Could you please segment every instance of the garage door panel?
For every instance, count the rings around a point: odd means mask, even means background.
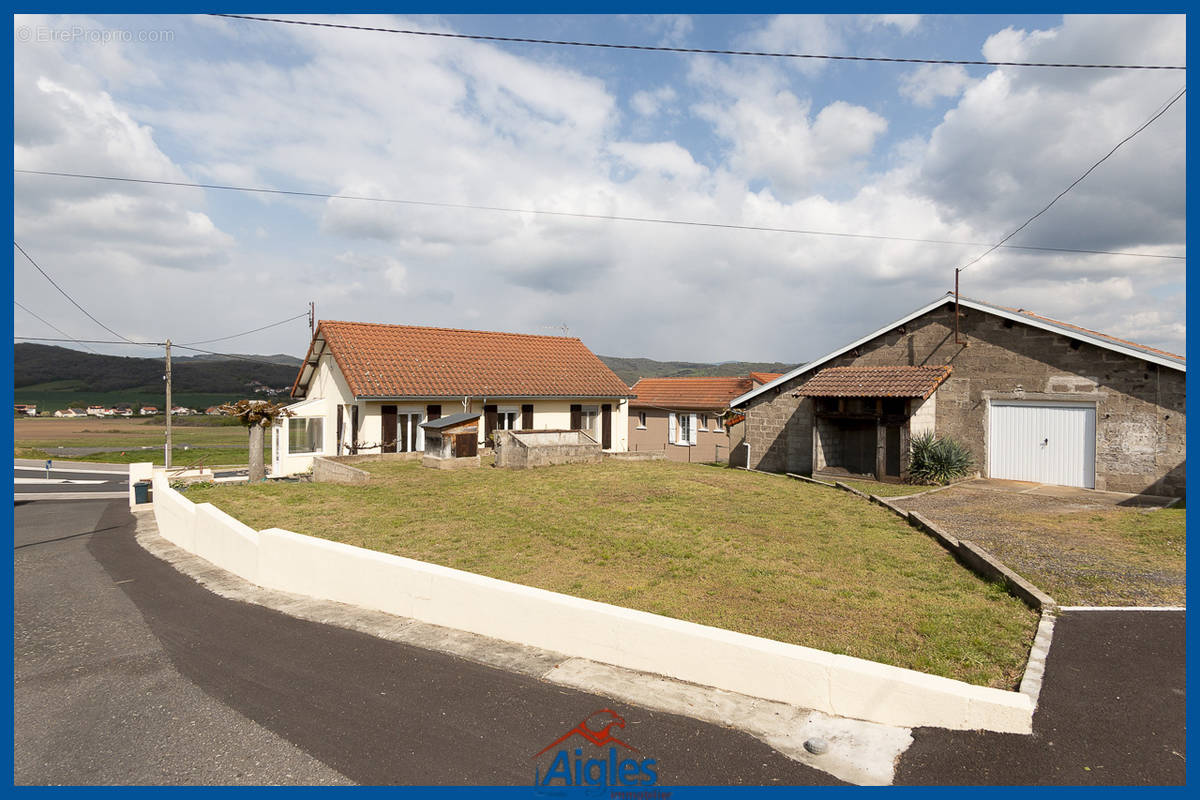
[[[1095,410],[1093,406],[1059,403],[993,403],[990,409],[989,440],[989,476],[998,478],[1094,488],[1095,432]]]

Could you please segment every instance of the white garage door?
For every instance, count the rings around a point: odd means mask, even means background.
[[[1041,403],[993,402],[990,407],[989,442],[989,476],[995,478],[1030,481],[1087,488],[1095,488],[1095,406],[1066,403]]]

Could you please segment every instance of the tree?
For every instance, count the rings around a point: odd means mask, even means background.
[[[239,417],[241,423],[249,429],[249,480],[253,482],[262,481],[265,477],[263,450],[263,431],[272,426],[275,420],[292,416],[283,403],[275,403],[263,400],[242,400],[235,402],[220,406],[221,413]]]

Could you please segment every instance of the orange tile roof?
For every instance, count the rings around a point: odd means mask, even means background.
[[[760,384],[765,384],[780,377],[784,373],[753,372],[749,372],[749,378],[754,382]]]
[[[630,401],[630,407],[644,407],[697,410],[718,410],[727,408],[732,399],[749,390],[752,385],[748,377],[692,377],[688,378],[661,378],[641,379],[631,389],[638,396]]]
[[[821,370],[796,390],[795,396],[849,397],[912,397],[927,398],[953,372],[949,365],[934,366],[854,366],[832,367]]]
[[[313,358],[313,350],[323,338],[355,397],[629,397],[630,389],[577,338],[339,321],[320,322],[306,362]],[[295,396],[308,372],[308,363],[302,368],[292,391]]]

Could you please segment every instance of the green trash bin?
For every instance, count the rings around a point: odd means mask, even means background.
[[[139,481],[134,484],[135,504],[145,504],[150,502],[149,498],[151,481]]]

